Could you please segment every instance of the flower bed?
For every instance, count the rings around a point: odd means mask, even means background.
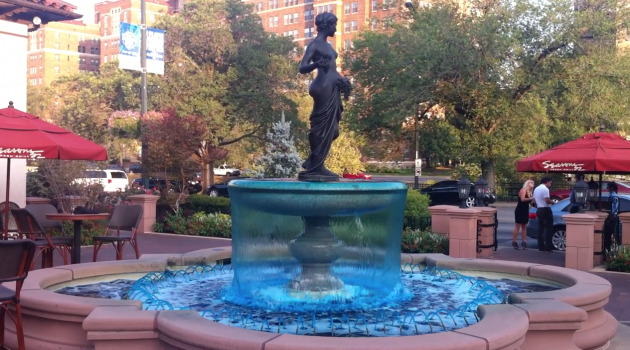
[[[449,241],[448,237],[440,234],[433,233],[427,230],[421,230],[407,229],[403,231],[402,240],[401,252],[413,254],[418,253],[441,253],[447,255],[449,254]]]
[[[627,246],[614,244],[606,253],[606,259],[605,264],[606,270],[613,271],[626,272],[630,272],[630,247]]]

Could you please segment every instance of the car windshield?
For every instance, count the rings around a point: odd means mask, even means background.
[[[90,170],[88,171],[84,171],[84,178],[107,178],[106,173],[103,171]]]
[[[112,178],[122,179],[126,179],[127,177],[125,173],[120,171],[114,171],[110,173]]]

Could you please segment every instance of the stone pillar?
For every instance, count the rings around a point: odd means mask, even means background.
[[[481,211],[477,208],[466,209],[454,208],[446,211],[450,219],[449,226],[449,256],[456,258],[469,258],[474,259],[477,255],[477,220]]]
[[[128,197],[132,204],[137,204],[143,206],[143,212],[139,227],[137,232],[140,233],[153,232],[153,227],[156,221],[156,203],[160,196],[152,195],[133,195]]]
[[[436,205],[428,208],[431,214],[431,231],[438,234],[447,235],[449,234],[449,215],[447,214],[447,210],[454,209],[458,208],[456,206],[444,205]]]
[[[593,266],[600,266],[603,262],[602,244],[603,234],[602,236],[605,218],[609,215],[605,212],[596,211],[586,213],[590,215],[594,215],[597,217],[594,224],[594,229],[593,258]]]
[[[566,224],[566,244],[565,267],[579,270],[588,271],[593,270],[594,224],[598,216],[586,214],[570,214],[562,216]]]
[[[480,210],[479,219],[482,225],[493,225],[488,227],[481,227],[480,235],[478,239],[481,246],[493,246],[488,248],[480,248],[481,252],[476,253],[478,257],[492,257],[494,249],[493,245],[494,241],[494,217],[497,210],[496,208],[482,207],[475,208]]]
[[[625,212],[627,213],[620,213],[619,215],[619,219],[621,223],[622,237],[621,236],[622,241],[622,245],[630,246],[630,212]]]
[[[27,197],[26,200],[26,205],[46,204],[50,204],[51,202],[51,200],[47,198],[35,197]]]

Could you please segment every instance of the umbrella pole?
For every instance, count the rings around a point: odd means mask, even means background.
[[[3,232],[3,239],[8,239],[8,234],[9,214],[10,206],[9,202],[10,198],[9,194],[10,188],[10,179],[11,163],[11,159],[7,157],[7,169],[6,192],[6,197],[4,211],[4,218],[3,225],[4,223]]]
[[[599,176],[598,181],[599,179],[599,190],[598,188],[599,196],[599,210],[600,212],[603,211],[602,202],[602,173],[600,173]]]

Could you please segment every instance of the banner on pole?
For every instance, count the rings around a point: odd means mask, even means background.
[[[124,69],[138,71],[142,71],[140,50],[141,48],[141,27],[129,23],[121,22],[120,29],[120,37],[119,68]],[[153,28],[147,28],[147,60],[146,67],[148,73],[160,74],[164,75],[164,43],[165,31]]]
[[[147,56],[147,62],[146,67],[148,73],[153,73],[163,75],[164,73],[164,43],[165,31],[153,28],[147,28],[147,48],[146,52]]]
[[[141,34],[141,30],[140,26],[122,22],[120,24],[120,49],[118,58],[119,62],[119,68],[130,70],[141,71],[140,58]]]

